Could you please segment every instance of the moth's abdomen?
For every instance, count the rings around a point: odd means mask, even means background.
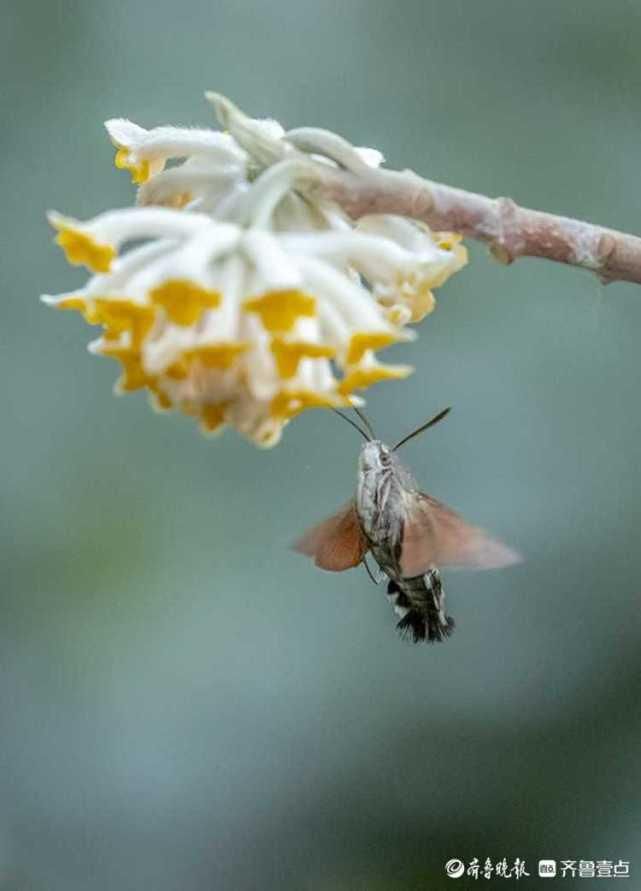
[[[403,579],[399,582],[393,580],[388,583],[387,595],[401,619],[396,626],[402,636],[408,636],[416,643],[420,641],[436,642],[445,640],[452,634],[455,626],[454,620],[444,612],[444,595],[440,575],[435,568],[422,576],[410,579]]]

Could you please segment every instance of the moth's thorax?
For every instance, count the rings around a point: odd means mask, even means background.
[[[401,485],[399,477],[399,468],[395,456],[387,446],[379,441],[370,441],[363,446],[359,458],[356,506],[361,525],[366,535],[373,544],[388,544],[397,532],[396,527],[400,519],[400,511]]]

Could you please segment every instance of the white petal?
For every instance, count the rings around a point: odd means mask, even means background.
[[[143,366],[148,373],[155,375],[162,373],[177,360],[183,351],[193,346],[193,334],[189,329],[167,324],[160,337],[149,339],[143,345],[142,354]]]
[[[54,211],[48,212],[48,219],[56,229],[67,228],[83,232],[93,237],[98,241],[117,246],[132,240],[163,237],[184,238],[211,224],[211,219],[208,215],[192,213],[186,214],[176,210],[164,208],[127,208],[103,213],[86,222],[79,221],[73,218],[64,216]]]
[[[284,235],[282,239],[284,247],[292,252],[320,258],[328,258],[338,263],[355,265],[368,279],[382,278],[387,281],[394,276],[399,270],[414,269],[417,261],[415,256],[389,239],[373,235],[368,235],[353,231],[345,232],[335,232],[289,235]]]
[[[303,127],[288,131],[285,135],[286,140],[301,151],[308,153],[318,160],[334,163],[354,172],[362,172],[364,167],[377,167],[383,162],[383,155],[375,149],[365,148],[356,148],[344,138],[330,131],[321,128]]]
[[[167,240],[157,240],[133,249],[115,260],[112,265],[109,273],[95,275],[89,281],[85,290],[86,296],[121,296],[126,291],[129,280],[137,273],[164,256],[169,255],[175,247],[175,242]],[[127,294],[131,299],[135,299],[134,295]]]
[[[375,235],[379,235],[391,240],[406,250],[420,256],[422,260],[438,259],[441,253],[431,237],[430,231],[405,218],[394,215],[369,215],[361,218],[356,225],[358,231]]]
[[[366,165],[372,168],[378,168],[385,160],[384,155],[377,149],[366,147],[356,147],[354,151],[359,155]]]
[[[147,130],[126,119],[114,119],[104,123],[115,146],[124,147],[130,150],[132,157],[136,161],[188,157],[194,155],[203,155],[224,162],[244,163],[247,157],[245,152],[238,146],[230,135],[208,129],[186,128],[163,126]]]
[[[136,145],[143,140],[149,131],[143,128],[131,121],[123,118],[107,120],[104,125],[113,143],[117,146],[128,147]]]
[[[294,261],[281,247],[276,237],[266,232],[251,230],[244,235],[242,242],[242,249],[246,255],[256,267],[256,278],[251,293],[261,293],[268,290],[293,289],[301,288],[302,280],[300,273]]]
[[[271,166],[258,177],[247,190],[245,195],[234,210],[233,219],[242,224],[250,224],[255,227],[270,228],[271,218],[275,209],[281,200],[294,188],[297,181],[307,179],[315,174],[314,167],[309,161],[298,158],[282,160]]]
[[[136,149],[136,157],[143,159],[162,157],[167,159],[200,155],[222,163],[244,164],[247,156],[245,152],[238,146],[230,135],[211,130],[201,129],[187,129],[167,127],[160,127],[149,131],[144,140]]]
[[[207,99],[214,107],[216,115],[221,126],[225,127],[240,146],[250,153],[253,158],[263,164],[271,164],[288,154],[289,147],[282,138],[284,133],[282,127],[275,121],[270,119],[264,120],[253,119],[244,114],[228,99],[220,94],[208,91],[205,95]]]
[[[395,330],[383,319],[380,307],[365,289],[349,280],[346,276],[328,264],[316,259],[304,257],[299,260],[305,279],[309,286],[309,291],[321,299],[331,302],[351,328],[358,330],[376,331],[376,330],[393,332]]]
[[[192,197],[204,193],[210,195],[215,193],[220,196],[234,184],[242,174],[239,167],[230,165],[217,169],[206,166],[194,167],[185,164],[178,167],[168,169],[154,176],[138,189],[137,202],[139,206],[159,205],[168,204],[178,195],[188,194]]]
[[[274,358],[269,347],[270,339],[255,316],[247,314],[242,317],[241,330],[242,339],[252,342],[252,347],[245,356],[243,360],[243,367],[247,374],[247,385],[250,393],[255,399],[263,401],[269,400],[280,390],[280,382]]]

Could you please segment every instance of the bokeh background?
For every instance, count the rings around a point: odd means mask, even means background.
[[[292,423],[278,449],[262,453],[230,434],[209,442],[184,418],[155,416],[140,397],[112,398],[115,366],[85,353],[90,333],[79,319],[42,308],[37,295],[71,289],[83,280],[53,245],[43,212],[51,206],[81,218],[134,200],[127,175],[114,170],[102,120],[125,115],[144,125],[209,123],[204,89],[223,91],[252,114],[279,118],[286,126],[321,125],[384,151],[391,167],[411,167],[431,178],[636,232],[641,231],[641,7],[632,0],[442,2],[438,0],[316,2],[4,0],[0,12],[2,367],[2,540],[0,554],[0,888],[4,891],[246,891],[383,891],[477,887],[471,879],[452,884],[442,869],[447,858],[525,858],[534,888],[537,858],[631,860],[631,887],[640,887],[641,682],[639,393],[641,290],[631,285],[602,286],[587,274],[533,260],[504,269],[472,244],[470,266],[439,291],[439,306],[401,357],[416,364],[414,378],[370,391],[369,413],[384,437],[397,437],[446,404],[456,408],[446,423],[406,448],[405,457],[424,487],[524,551],[527,561],[506,572],[447,576],[449,604],[459,630],[445,646],[414,647],[398,639],[385,597],[361,572],[325,575],[286,548],[294,535],[344,501],[354,483],[359,439],[330,413],[309,413]]]

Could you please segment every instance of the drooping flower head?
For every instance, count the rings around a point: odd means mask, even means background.
[[[207,433],[230,425],[261,446],[277,443],[284,425],[306,408],[347,406],[361,402],[356,393],[379,381],[406,377],[409,366],[381,364],[376,351],[415,336],[405,325],[421,318],[434,307],[431,291],[465,263],[465,253],[455,236],[435,236],[426,228],[403,218],[374,216],[353,223],[337,208],[312,196],[318,164],[363,165],[381,163],[378,153],[353,147],[326,131],[306,130],[284,132],[276,122],[251,120],[220,96],[211,97],[226,133],[163,127],[148,131],[124,119],[106,122],[116,152],[116,166],[129,170],[139,187],[137,207],[108,211],[84,223],[53,212],[48,216],[70,263],[86,265],[94,274],[83,289],[43,300],[60,308],[79,311],[90,325],[102,326],[101,336],[90,344],[91,352],[116,359],[122,366],[117,392],[148,389],[158,410],[177,409],[198,419]]]

